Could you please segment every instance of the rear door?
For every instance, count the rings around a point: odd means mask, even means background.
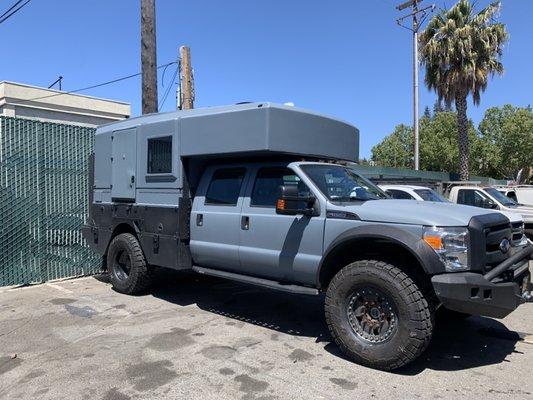
[[[193,258],[195,263],[203,266],[221,269],[236,271],[240,269],[239,252],[240,230],[240,219],[247,168],[240,166],[210,168],[206,171],[193,202],[193,206],[191,214],[191,240],[190,245]]]
[[[111,145],[112,149],[111,153],[112,157],[111,167],[111,182],[112,186],[111,191],[112,201],[131,202],[135,202],[136,180],[135,172],[136,170],[136,128],[113,132]]]

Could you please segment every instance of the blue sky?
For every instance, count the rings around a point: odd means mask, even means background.
[[[162,64],[176,59],[179,45],[191,46],[196,83],[196,107],[230,104],[242,101],[292,102],[296,105],[336,116],[356,125],[361,131],[361,156],[369,157],[371,148],[400,123],[411,123],[412,97],[412,53],[410,32],[397,26],[395,20],[400,13],[393,7],[402,1],[382,0],[303,1],[201,0],[189,1],[157,0],[158,63]],[[64,78],[63,90],[73,90],[140,71],[140,31],[139,0],[99,0],[83,1],[61,0],[33,0],[21,11],[0,26],[2,53],[0,64],[0,79],[47,86],[61,74]],[[492,80],[478,107],[470,106],[469,115],[477,124],[486,108],[510,103],[521,106],[533,104],[533,0],[503,0],[501,21],[507,24],[510,40],[504,51],[505,75]],[[140,114],[140,77],[84,93],[131,102],[133,115]],[[436,97],[423,87],[423,69],[421,73],[420,110],[422,114],[425,105],[433,106]],[[171,110],[175,106],[174,87],[162,110]],[[164,84],[167,88],[174,71],[172,66],[166,71]],[[0,11],[7,9],[15,0],[0,0]],[[452,5],[454,1],[435,0],[438,6]],[[477,0],[478,8],[488,4],[487,0]],[[160,98],[163,92],[160,78]]]

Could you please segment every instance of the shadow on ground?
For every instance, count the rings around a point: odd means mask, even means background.
[[[324,316],[322,296],[311,296],[295,295],[242,284],[212,277],[161,270],[157,272],[156,281],[150,295],[181,306],[193,304],[206,311],[287,334],[316,338],[317,343],[324,343],[324,349],[335,356],[346,359],[337,346],[333,343],[328,331]],[[415,375],[427,368],[435,370],[450,371],[467,369],[506,362],[509,354],[515,352],[515,343],[520,340],[519,334],[509,330],[500,321],[482,317],[473,317],[463,320],[457,320],[438,313],[432,342],[424,354],[413,363],[393,372],[404,375]],[[97,279],[105,281],[105,276]]]

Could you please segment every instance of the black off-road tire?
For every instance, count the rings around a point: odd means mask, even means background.
[[[325,312],[327,324],[336,343],[349,358],[362,365],[381,370],[393,370],[412,362],[425,350],[431,340],[434,323],[434,312],[420,289],[410,277],[400,269],[385,262],[373,260],[361,260],[347,265],[336,274],[328,286],[325,302]],[[369,324],[361,322],[370,319],[372,325],[378,320],[373,319],[372,314],[388,320],[384,333],[379,332],[374,336],[374,330],[369,335],[362,326],[368,328]],[[363,300],[373,294],[379,300],[368,303]],[[391,310],[387,317],[383,317],[386,313],[377,313],[386,309]],[[354,304],[361,306],[357,308],[358,312],[353,312]],[[366,314],[360,311],[367,310]]]
[[[109,245],[107,256],[107,265],[111,283],[114,289],[121,293],[128,294],[136,294],[146,292],[152,282],[153,274],[153,270],[147,263],[139,242],[135,236],[129,233],[118,234]]]

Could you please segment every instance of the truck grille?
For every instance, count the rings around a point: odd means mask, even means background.
[[[486,244],[485,267],[486,270],[489,270],[509,257],[509,252],[505,253],[500,249],[500,243],[505,239],[512,240],[512,230],[510,224],[503,224],[496,227],[491,228],[485,235]]]
[[[514,230],[509,221],[503,214],[489,214],[477,216],[472,218],[469,225],[470,239],[470,250],[469,258],[471,269],[475,271],[487,272],[505,260],[512,254],[512,250],[505,252],[500,249],[500,245],[504,239],[508,239],[512,244]],[[516,227],[517,231],[520,228]]]

